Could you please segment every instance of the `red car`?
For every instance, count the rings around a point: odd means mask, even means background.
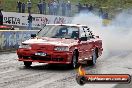
[[[19,61],[23,61],[25,66],[28,67],[32,64],[32,62],[46,63],[51,64],[67,64],[73,68],[75,68],[81,63],[86,62],[93,65],[96,64],[96,61],[98,57],[102,54],[102,40],[97,36],[93,35],[92,31],[89,30],[91,29],[84,25],[74,24],[47,24],[44,28],[37,33],[37,35],[33,34],[31,35],[31,39],[27,40],[23,42],[22,43],[17,51],[18,58]]]

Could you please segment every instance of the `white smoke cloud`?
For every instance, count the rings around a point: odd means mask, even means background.
[[[132,34],[132,17],[131,13],[132,11],[123,11],[123,12],[116,16],[114,20],[112,20],[110,25],[107,26],[103,26],[102,23],[102,19],[99,17],[91,13],[83,13],[76,15],[73,19],[72,23],[79,24],[84,24],[91,28],[91,29],[94,33],[98,35],[102,38],[104,51],[103,53],[105,56],[105,54],[107,55],[112,52],[114,51],[115,53],[115,51],[119,52],[132,51],[132,40],[131,42]]]

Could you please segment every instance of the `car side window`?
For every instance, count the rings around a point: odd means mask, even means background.
[[[79,38],[79,31],[78,27],[68,27],[68,35],[72,36],[70,37],[73,38]]]
[[[57,29],[57,32],[55,36],[53,37],[57,37],[60,38],[58,37],[67,38],[79,38],[79,31],[78,27],[73,27],[75,26],[71,27],[73,26],[58,26],[61,27]]]

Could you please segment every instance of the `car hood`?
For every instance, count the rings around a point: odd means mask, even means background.
[[[38,44],[49,45],[62,46],[70,46],[77,45],[78,41],[79,40],[69,39],[61,38],[63,39],[59,38],[36,38],[34,39],[30,39],[23,42],[21,43],[24,44]]]

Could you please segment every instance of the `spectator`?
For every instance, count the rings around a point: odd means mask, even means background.
[[[93,10],[93,6],[91,4],[89,7],[89,11],[92,11]]]
[[[25,10],[26,6],[24,2],[22,4],[22,13],[25,13]]]
[[[57,0],[57,11],[56,12],[58,16],[60,5],[59,1]]]
[[[27,4],[28,12],[29,13],[31,13],[31,10],[32,4],[30,0],[28,0]]]
[[[42,5],[41,0],[40,0],[38,4],[38,8],[41,15],[42,13]]]
[[[12,26],[10,30],[15,30],[13,26]]]
[[[101,7],[99,10],[99,17],[102,17],[103,15],[103,11]]]
[[[103,15],[103,19],[108,19],[108,13],[106,11]]]
[[[17,4],[18,12],[21,13],[21,7],[22,3],[19,1],[17,1]]]
[[[66,3],[63,1],[61,5],[62,11],[62,16],[65,16],[66,14]]]
[[[2,1],[0,0],[0,9],[2,9]]]
[[[88,12],[89,11],[89,7],[87,3],[86,5],[86,11]]]
[[[81,11],[86,11],[86,5],[85,3],[82,7]]]
[[[79,7],[78,8],[78,12],[80,13],[82,9],[82,7],[81,3],[77,3],[79,4],[75,6]]]
[[[0,9],[0,25],[3,25],[3,15]]]
[[[53,3],[50,1],[48,4],[49,11],[49,15],[53,15]]]
[[[42,5],[42,13],[45,14],[46,14],[46,4],[45,0],[43,0]]]
[[[29,12],[28,20],[27,18],[28,22],[28,29],[31,30],[32,28],[32,20],[33,18]]]
[[[53,5],[53,15],[57,15],[57,9],[58,3],[54,0]]]
[[[69,0],[66,5],[67,12],[67,16],[70,16],[71,14],[71,4]]]
[[[48,2],[48,13],[50,16],[51,11],[50,13],[50,2]]]

